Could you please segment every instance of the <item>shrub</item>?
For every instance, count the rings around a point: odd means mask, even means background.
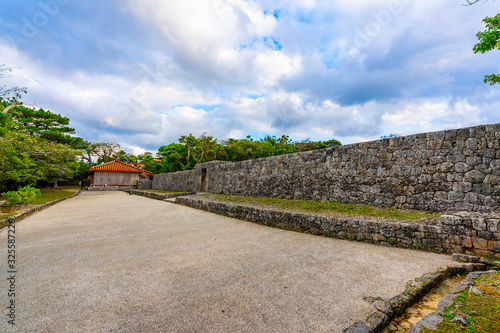
[[[29,203],[33,201],[36,197],[42,196],[40,190],[33,187],[30,185],[26,185],[28,186],[21,187],[16,191],[11,191],[3,193],[2,194],[6,200],[8,205],[22,204]]]

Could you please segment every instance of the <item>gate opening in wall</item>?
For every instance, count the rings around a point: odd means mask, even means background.
[[[205,168],[204,167],[201,171],[201,186],[200,191],[202,192],[206,192],[207,184],[207,169]]]

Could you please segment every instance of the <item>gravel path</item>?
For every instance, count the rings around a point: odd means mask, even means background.
[[[78,196],[46,209],[16,224],[15,329],[7,323],[9,284],[7,270],[7,228],[0,231],[0,243],[4,254],[0,266],[2,270],[0,305],[2,309],[0,332],[338,332],[358,321],[364,321],[372,308],[363,297],[380,297],[388,299],[403,291],[408,280],[454,263],[449,256],[333,239],[270,228],[173,204],[118,192],[84,192]]]

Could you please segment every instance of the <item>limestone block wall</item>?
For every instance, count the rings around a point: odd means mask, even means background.
[[[469,211],[484,212],[499,211],[500,203],[500,123],[466,128],[419,134],[342,146],[313,151],[232,163],[219,161],[200,164],[194,170],[153,176],[153,188],[178,191],[203,192],[284,198],[325,200],[412,209],[440,211]]]
[[[152,180],[148,179],[139,179],[137,182],[137,189],[151,189],[152,187]]]
[[[154,175],[152,183],[152,189],[159,189],[171,191],[196,192],[200,192],[200,180],[198,176],[198,170],[188,170],[179,172]]]

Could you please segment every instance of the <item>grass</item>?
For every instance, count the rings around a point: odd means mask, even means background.
[[[187,193],[184,191],[169,191],[154,189],[138,189],[136,190],[148,192],[161,193],[172,194]]]
[[[2,220],[14,215],[18,213],[17,212],[13,213],[1,213],[0,211],[0,220]]]
[[[453,306],[448,312],[443,315],[444,321],[438,325],[438,330],[433,330],[425,329],[421,332],[459,333],[457,332],[478,333],[483,333],[500,332],[500,273],[488,274],[483,275],[476,280],[475,286],[486,293],[480,295],[474,294],[467,291],[461,293],[455,302],[457,306],[454,314],[451,310],[456,308]],[[456,323],[450,321],[457,315],[465,315],[471,324],[470,326],[466,326]]]
[[[67,197],[72,195],[76,192],[78,191],[79,187],[63,187],[59,189],[40,189],[42,195],[34,200],[34,201],[30,204],[34,206],[42,204],[59,199]]]
[[[35,199],[31,204],[31,206],[35,206],[63,198],[73,195],[74,193],[78,191],[79,187],[72,187],[68,186],[66,187],[62,187],[58,189],[40,189],[41,193],[41,196]],[[12,213],[0,213],[0,220],[4,219],[17,214],[21,212],[19,211]]]
[[[248,204],[262,206],[268,206],[274,208],[304,212],[322,214],[329,214],[336,213],[358,215],[373,217],[413,221],[419,221],[426,220],[437,221],[441,213],[429,212],[379,207],[364,205],[323,201],[278,199],[258,197],[250,197],[215,194],[203,194],[202,196],[219,201]]]

